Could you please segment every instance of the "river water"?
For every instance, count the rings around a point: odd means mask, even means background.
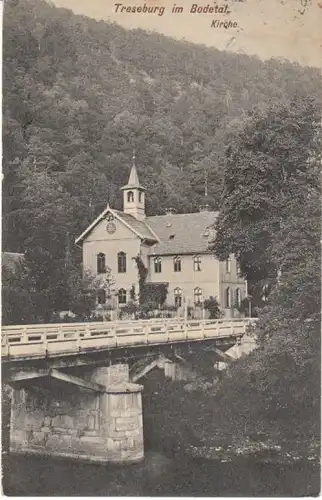
[[[5,495],[14,496],[308,496],[316,496],[319,491],[319,467],[311,463],[303,462],[285,466],[259,463],[245,458],[230,462],[210,461],[179,456],[166,456],[163,452],[148,450],[143,463],[125,466],[88,464],[69,460],[7,455],[3,460],[3,487]]]
[[[145,416],[145,460],[138,464],[124,466],[107,464],[103,465],[88,463],[67,459],[58,459],[18,455],[4,453],[2,461],[2,482],[4,494],[10,496],[184,496],[284,496],[315,496],[319,493],[320,483],[320,469],[317,464],[309,461],[300,461],[287,465],[261,463],[253,459],[241,458],[227,462],[216,460],[194,459],[177,452],[177,440],[166,442],[172,422],[166,420],[161,424],[157,417],[160,408],[155,406],[160,399],[160,394],[152,391],[161,389],[154,385],[144,400]],[[9,438],[10,406],[9,401],[2,408],[2,444],[4,451],[9,449]]]

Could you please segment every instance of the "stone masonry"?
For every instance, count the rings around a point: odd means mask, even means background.
[[[129,372],[127,364],[122,364],[94,369],[90,376],[91,380],[105,387],[105,392],[96,392],[68,384],[68,391],[61,386],[55,392],[44,388],[40,385],[20,389],[14,387],[12,401],[10,443],[11,450],[17,452],[85,459],[90,461],[128,463],[142,460],[144,456],[143,437],[142,404],[141,394],[143,387],[129,382]]]

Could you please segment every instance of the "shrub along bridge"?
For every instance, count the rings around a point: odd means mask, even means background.
[[[4,380],[13,387],[10,432],[11,450],[16,452],[42,454],[79,458],[102,462],[134,462],[142,459],[144,455],[141,393],[144,387],[136,382],[157,366],[164,370],[165,376],[175,379],[189,379],[186,356],[202,345],[213,357],[227,363],[232,359],[248,353],[255,347],[255,341],[246,332],[255,319],[208,320],[187,320],[182,318],[160,319],[110,322],[53,324],[6,326],[2,328],[2,356]]]

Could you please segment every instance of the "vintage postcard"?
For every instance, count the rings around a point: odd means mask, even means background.
[[[2,181],[2,491],[7,496],[54,496],[279,497],[317,496],[320,491],[320,189],[322,105],[322,0],[6,0],[3,7]]]

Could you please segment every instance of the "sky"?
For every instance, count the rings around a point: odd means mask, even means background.
[[[162,33],[168,36],[214,47],[257,56],[264,60],[273,57],[284,58],[305,65],[322,68],[322,0],[229,0],[225,2],[205,0],[137,0],[53,0],[54,5],[71,9],[76,13],[88,16],[96,19],[116,22],[126,28],[141,28]],[[144,13],[131,13],[116,11],[116,3],[126,6],[151,6],[166,7],[163,15]],[[190,13],[191,6],[195,3],[203,7],[208,5],[222,7],[227,3],[230,14],[218,13]],[[237,27],[211,27],[212,20],[237,22]],[[183,7],[183,12],[178,14],[171,13],[174,4]]]

